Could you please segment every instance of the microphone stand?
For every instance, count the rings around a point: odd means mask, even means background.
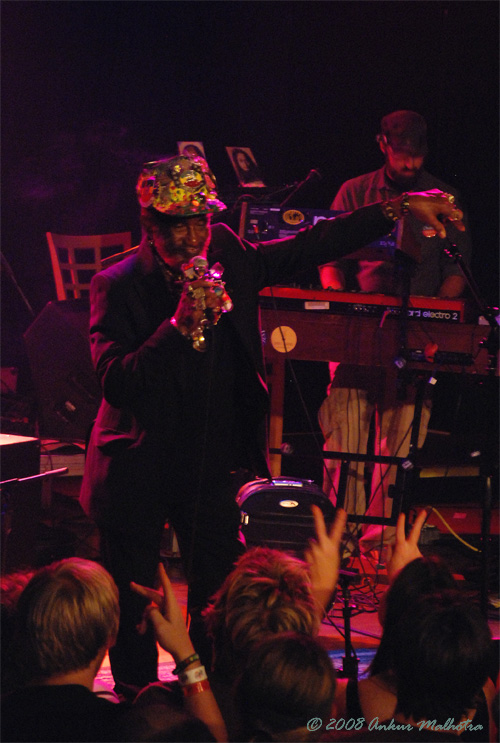
[[[321,175],[318,170],[312,169],[308,174],[304,180],[295,185],[293,189],[289,194],[279,205],[280,208],[283,208],[290,203],[293,198],[306,184],[316,180],[321,180]]]
[[[358,675],[359,660],[356,655],[352,644],[351,635],[351,619],[352,615],[351,598],[351,594],[349,585],[350,581],[354,580],[358,577],[357,571],[340,569],[339,574],[339,581],[342,591],[343,604],[342,613],[344,621],[344,635],[345,655],[342,660],[342,669],[337,672],[337,676],[352,679],[357,679]]]
[[[408,311],[410,294],[411,270],[413,263],[412,259],[400,251],[396,252],[396,266],[398,270],[401,281],[401,310],[399,316],[399,355],[395,362],[398,369],[397,378],[397,389],[398,399],[404,400],[406,396],[407,380],[406,375],[406,355],[408,335]]]
[[[480,346],[486,348],[488,355],[488,370],[487,377],[490,387],[495,384],[498,348],[499,344],[499,327],[496,317],[499,309],[488,307],[482,298],[478,287],[470,271],[456,245],[454,245],[447,236],[444,240],[444,252],[458,264],[481,314],[486,320],[490,328],[487,336],[480,342]],[[483,502],[481,532],[481,570],[480,603],[483,614],[487,619],[488,613],[488,594],[489,572],[491,515],[492,505],[492,490],[491,485],[494,467],[491,454],[485,463],[480,466],[480,473],[485,477],[485,489]]]
[[[397,249],[395,259],[401,287],[401,309],[398,319],[399,341],[399,353],[394,363],[397,368],[396,384],[397,400],[405,401],[410,374],[406,368],[407,364],[407,355],[409,306],[411,287],[411,279],[414,267],[421,259],[420,249],[413,236],[409,222],[405,217],[398,225],[397,242]],[[404,476],[395,482],[394,504],[399,503],[402,511],[407,512],[415,477],[413,466],[414,455],[417,448],[424,396],[425,382],[416,383],[416,394],[414,406],[414,415],[410,439],[409,451],[404,469]]]
[[[8,275],[28,310],[33,318],[35,317],[35,313],[22,289],[17,281],[17,280],[11,267],[3,253],[0,251],[1,262],[6,270]]]

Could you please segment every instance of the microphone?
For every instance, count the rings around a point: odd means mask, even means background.
[[[302,188],[311,183],[320,181],[322,177],[321,173],[316,169],[311,169],[305,179],[296,185],[291,192],[280,205],[280,208],[282,208],[288,204],[291,200]]]

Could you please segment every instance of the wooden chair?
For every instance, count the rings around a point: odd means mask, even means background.
[[[46,234],[49,247],[58,300],[74,299],[88,296],[92,276],[102,269],[105,258],[131,249],[131,233],[127,232],[98,235],[84,235],[80,236],[64,235],[48,232]]]

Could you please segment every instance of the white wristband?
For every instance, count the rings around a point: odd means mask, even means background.
[[[182,672],[178,677],[179,682],[181,686],[185,686],[206,680],[208,677],[204,666],[200,666]]]

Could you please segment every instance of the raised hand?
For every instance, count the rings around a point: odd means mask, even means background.
[[[406,537],[405,530],[406,518],[404,512],[399,515],[396,527],[396,535],[394,547],[390,546],[388,548],[387,570],[389,582],[392,583],[397,574],[410,562],[423,556],[418,546],[421,530],[428,515],[425,509],[419,512],[415,520],[409,535]]]
[[[327,607],[338,580],[341,559],[340,552],[340,547],[347,520],[347,513],[342,509],[337,509],[334,521],[328,534],[323,514],[320,508],[314,505],[311,508],[315,524],[316,540],[311,540],[308,548],[305,553],[305,559],[310,566],[310,570],[313,592],[322,609]]]
[[[145,611],[145,620],[150,621],[154,627],[157,640],[163,649],[170,652],[177,664],[190,658],[195,652],[187,630],[183,614],[175,596],[171,583],[161,562],[157,568],[162,590],[151,589],[132,582],[130,586],[135,592],[151,601]],[[228,741],[226,727],[218,706],[209,684],[193,694],[187,695],[184,701],[187,711],[205,723],[217,741]],[[187,668],[201,666],[200,660],[194,660]]]
[[[171,583],[166,573],[164,566],[160,563],[158,569],[158,574],[162,588],[162,590],[151,589],[132,582],[131,589],[151,602],[145,609],[144,621],[150,621],[154,628],[157,640],[163,649],[171,653],[177,663],[194,653],[194,649],[186,627],[184,616],[175,596]],[[145,631],[144,623],[138,631]]]

